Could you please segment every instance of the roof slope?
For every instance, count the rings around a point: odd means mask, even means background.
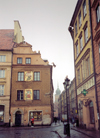
[[[0,29],[0,50],[12,50],[12,49],[14,42],[13,43],[14,35],[14,29]]]

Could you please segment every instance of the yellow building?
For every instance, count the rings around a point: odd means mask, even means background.
[[[92,43],[91,36],[91,32],[90,19],[90,15],[89,0],[78,0],[75,10],[70,23],[69,30],[73,39],[74,49],[74,54],[75,72],[76,89],[77,95],[78,114],[79,122],[79,124],[91,129],[98,129],[97,109],[95,94],[95,82],[94,78],[93,61]],[[86,96],[85,96],[81,92],[86,93]]]
[[[10,100],[11,84],[11,75],[12,59],[12,51],[13,47],[15,44],[14,42],[18,43],[22,41],[23,41],[23,39],[21,31],[20,25],[18,21],[14,21],[14,27],[15,25],[14,29],[4,29],[0,30],[0,125],[5,125],[3,124],[7,125],[9,124],[10,116]],[[15,38],[16,35],[16,40]]]

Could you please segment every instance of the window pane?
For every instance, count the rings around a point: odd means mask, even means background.
[[[5,70],[0,70],[0,78],[5,78]]]
[[[17,62],[18,64],[22,64],[22,58],[17,58]]]
[[[31,62],[31,58],[26,58],[26,64],[30,64]]]
[[[1,96],[4,95],[4,85],[0,85],[0,94]]]
[[[23,100],[23,90],[18,90],[17,93],[17,100]]]
[[[34,72],[34,79],[35,81],[39,81],[40,79],[40,72]]]
[[[18,72],[18,81],[24,81],[24,73],[22,72]]]
[[[6,60],[6,56],[4,55],[0,55],[0,62],[5,62]]]

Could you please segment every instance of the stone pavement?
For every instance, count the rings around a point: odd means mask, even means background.
[[[81,138],[79,137],[83,138],[82,137],[86,138],[87,137],[96,138],[100,138],[100,131],[93,130],[91,131],[92,130],[82,129],[78,127],[73,127],[71,123],[70,125],[70,133],[71,137],[70,135],[71,138],[76,138],[74,137],[79,138],[77,137]],[[60,138],[68,138],[68,136],[66,135],[64,135],[64,127],[60,128],[62,129],[57,130],[58,135],[59,133]],[[76,134],[75,132],[76,130]]]
[[[73,127],[71,123],[70,126],[70,132],[71,136],[69,137],[74,138],[81,138],[79,137],[84,138],[90,138],[88,137],[95,138],[100,138],[100,131],[94,131],[96,130],[91,131],[86,129],[81,129],[78,127]],[[68,138],[68,136],[66,135],[64,135],[64,125],[61,121],[60,123],[56,123],[56,126],[55,123],[52,123],[51,126],[35,126],[34,129],[43,128],[49,128],[56,127],[56,130],[54,132],[58,134],[60,138]],[[13,130],[15,129],[15,127],[0,127],[0,131],[8,131],[10,130],[8,129]],[[16,130],[17,129],[20,130],[18,129],[23,129],[21,130],[26,129],[33,129],[33,128],[26,126],[28,127],[16,127]]]

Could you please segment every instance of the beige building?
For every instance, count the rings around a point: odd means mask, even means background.
[[[26,42],[24,42],[17,44],[13,49],[13,56],[12,75],[12,83],[11,102],[11,125],[14,126],[23,126],[30,125],[30,121],[31,117],[34,117],[34,124],[37,125],[49,125],[52,123],[53,115],[53,92],[52,73],[52,65],[49,65],[48,61],[47,60],[43,60],[41,57],[40,51],[36,52],[37,51],[32,51],[32,46]]]
[[[20,26],[18,21],[14,21],[14,29],[4,29],[0,30],[0,125],[7,125],[9,124],[10,114],[10,99],[11,83],[11,75],[12,59],[12,49],[15,44],[14,42],[21,42],[23,39]],[[15,38],[16,35],[16,40]]]

